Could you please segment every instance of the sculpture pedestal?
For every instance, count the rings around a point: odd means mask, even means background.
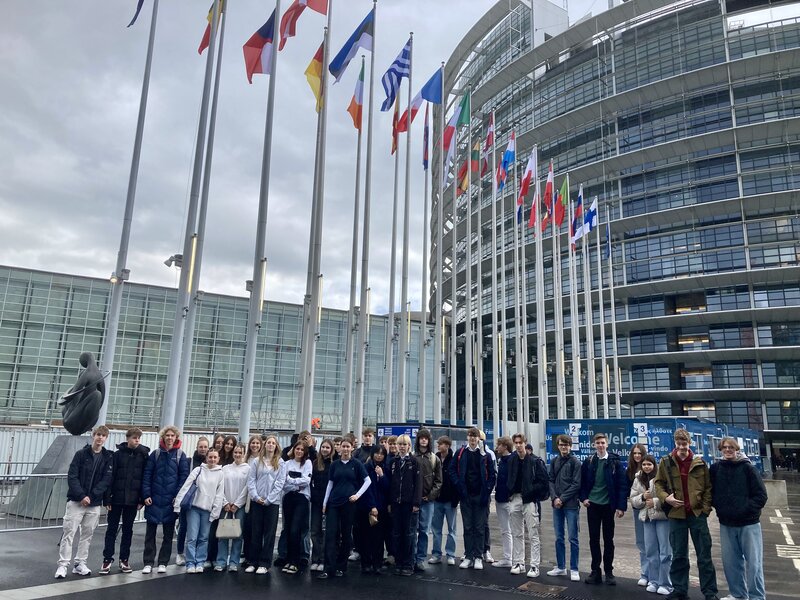
[[[86,445],[93,443],[90,436],[61,435],[53,441],[45,454],[33,470],[32,475],[22,485],[5,512],[10,515],[38,520],[57,519],[64,515],[68,485],[66,476],[75,453]]]

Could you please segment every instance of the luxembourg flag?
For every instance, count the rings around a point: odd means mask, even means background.
[[[502,191],[505,185],[509,169],[515,160],[515,132],[512,130],[509,141],[498,170],[498,191]]]
[[[243,50],[248,81],[252,84],[252,78],[254,74],[270,74],[275,24],[275,10],[266,23],[257,31],[252,36],[243,46]]]
[[[517,222],[521,224],[523,210],[524,198],[527,194],[535,171],[536,159],[536,147],[534,147],[531,152],[520,186],[519,194],[517,200]]]

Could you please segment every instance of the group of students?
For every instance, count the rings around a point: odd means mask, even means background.
[[[456,564],[456,509],[460,505],[465,549],[458,567],[482,570],[485,563],[537,579],[541,562],[540,521],[543,501],[551,501],[555,538],[555,565],[546,575],[579,581],[579,511],[586,507],[592,567],[584,583],[614,585],[614,523],[631,504],[641,568],[640,586],[674,600],[688,599],[688,538],[690,534],[696,551],[702,592],[707,600],[717,600],[716,576],[710,554],[711,540],[705,518],[714,506],[719,516],[724,570],[731,594],[723,600],[764,599],[760,513],[767,500],[763,481],[732,438],[724,438],[720,444],[723,459],[709,466],[689,449],[691,438],[684,429],[675,431],[675,450],[658,462],[641,443],[632,446],[626,467],[619,455],[608,452],[605,434],[594,436],[594,453],[582,463],[572,452],[572,438],[560,434],[555,441],[559,452],[548,464],[534,454],[523,433],[497,439],[492,452],[478,428],[467,430],[467,444],[454,450],[448,436],[434,441],[428,429],[418,430],[413,450],[409,435],[382,437],[376,445],[374,429],[365,428],[360,447],[352,435],[323,440],[318,446],[309,431],[294,435],[290,446],[282,451],[276,436],[251,436],[246,446],[232,436],[201,437],[191,460],[182,450],[179,429],[170,425],[159,432],[159,447],[152,451],[140,444],[141,430],[133,427],[114,453],[103,447],[109,431],[103,425],[94,429],[92,443],[76,453],[69,470],[68,498],[56,578],[66,577],[75,533],[81,531],[72,573],[89,576],[88,548],[103,506],[109,511],[101,573],[110,573],[118,531],[122,532],[119,556],[119,571],[130,572],[130,548],[135,514],[144,505],[146,526],[142,573],[164,573],[171,556],[173,535],[178,522],[177,565],[185,565],[187,573],[238,571],[244,555],[247,573],[266,574],[275,566],[290,576],[308,569],[321,579],[346,575],[348,561],[360,561],[363,574],[378,574],[393,566],[395,574],[409,576],[431,564]],[[488,521],[493,494],[502,543],[502,555],[497,561],[491,556]],[[223,536],[215,533],[223,518],[239,523]],[[279,516],[284,515],[276,559],[274,554]],[[159,524],[164,534],[156,561],[156,537]],[[569,571],[566,562],[566,541],[570,547]]]

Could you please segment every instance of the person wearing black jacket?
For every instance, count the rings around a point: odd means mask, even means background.
[[[353,458],[365,464],[377,447],[375,443],[375,431],[371,428],[367,427],[362,430],[362,442],[361,446],[353,451]]]
[[[531,557],[530,568],[527,572],[527,578],[538,578],[541,553],[539,529],[540,519],[540,502],[549,497],[549,482],[546,468],[543,460],[534,454],[527,454],[525,446],[527,440],[523,434],[518,433],[512,437],[516,452],[512,454],[508,460],[509,521],[513,538],[513,553],[511,574],[520,574],[525,573],[525,551],[524,542],[525,524],[527,524],[529,541],[531,548]]]
[[[392,463],[391,467],[389,500],[393,523],[393,543],[395,555],[396,574],[407,576],[413,575],[413,562],[415,534],[418,526],[418,518],[423,492],[423,474],[417,458],[410,454],[411,441],[409,436],[404,434],[398,437],[397,443],[398,449],[398,455]]]
[[[761,512],[768,499],[766,489],[761,476],[745,455],[741,453],[738,440],[725,436],[718,445],[723,458],[710,466],[712,505],[716,511],[720,524],[720,534],[723,568],[730,593],[729,598],[748,598],[752,600],[764,600],[766,596],[763,571],[763,542],[760,522]]]
[[[437,441],[438,456],[442,463],[442,483],[439,494],[434,503],[433,514],[431,528],[433,536],[432,553],[431,558],[427,561],[431,564],[438,564],[442,562],[442,538],[444,521],[447,521],[448,532],[445,547],[447,565],[455,565],[456,539],[456,511],[459,498],[457,489],[451,478],[450,471],[450,464],[453,459],[452,442],[448,436],[441,436]]]
[[[132,571],[129,562],[134,520],[137,512],[143,505],[141,494],[141,487],[145,468],[149,455],[149,448],[140,444],[142,430],[135,427],[126,431],[126,442],[120,443],[113,455],[113,479],[103,504],[108,510],[103,559],[100,574],[108,574],[113,560],[120,519],[122,535],[120,546],[119,567],[121,572],[128,573]]]
[[[312,463],[311,492],[310,535],[312,546],[310,571],[322,571],[324,567],[324,554],[323,503],[329,478],[329,471],[334,457],[333,440],[327,438],[321,442],[317,457]]]
[[[55,578],[65,578],[71,560],[74,535],[80,528],[80,539],[75,556],[74,575],[89,576],[91,572],[86,563],[93,533],[98,524],[104,498],[112,480],[112,471],[113,453],[103,447],[109,433],[108,428],[102,425],[94,428],[92,435],[92,444],[88,444],[74,455],[69,468],[67,480],[68,486],[66,510],[63,520],[63,531],[59,549],[59,559]]]

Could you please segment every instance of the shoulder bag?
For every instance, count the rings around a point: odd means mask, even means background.
[[[237,539],[242,536],[242,530],[240,520],[235,517],[235,513],[230,512],[226,512],[224,516],[220,520],[219,518],[216,534],[217,539]]]

